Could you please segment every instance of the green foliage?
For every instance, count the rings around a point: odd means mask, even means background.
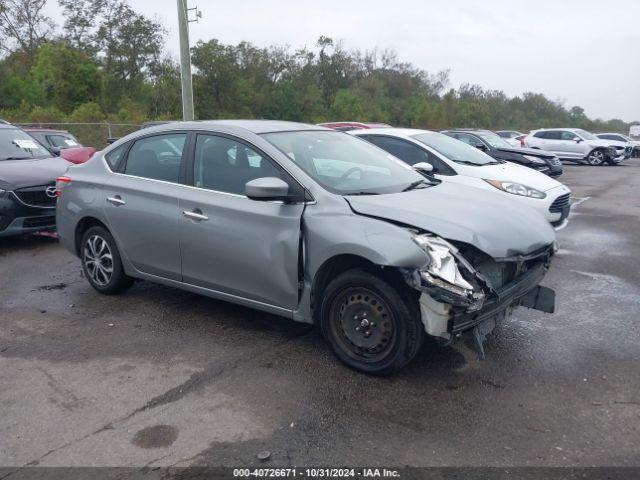
[[[40,97],[45,105],[52,105],[64,112],[69,113],[78,105],[88,102],[96,102],[101,101],[103,92],[103,80],[102,73],[96,62],[80,50],[64,44],[43,44],[38,51],[35,64],[31,70],[32,77],[40,91]]]
[[[192,56],[195,109],[197,118],[270,118],[314,123],[333,120],[352,120],[390,123],[394,125],[435,129],[454,127],[510,128],[526,131],[539,127],[571,126],[594,130],[628,131],[629,124],[617,119],[607,121],[589,119],[581,107],[575,106],[569,109],[539,93],[527,93],[510,99],[502,91],[486,90],[477,85],[465,84],[456,89],[448,88],[449,71],[431,74],[399,60],[394,51],[376,50],[364,52],[346,50],[341,42],[321,36],[314,48],[294,50],[283,46],[258,47],[248,42],[230,45],[215,39],[198,42],[191,50]],[[138,12],[125,0],[58,0],[64,17],[64,29],[58,36],[53,33],[50,19],[42,14],[43,0],[0,0],[0,79],[0,117],[21,123],[71,121],[81,123],[107,121],[113,123],[137,124],[154,119],[179,119],[182,114],[180,72],[177,62],[162,53],[166,29],[157,21]],[[79,132],[82,137],[92,139],[95,132]],[[108,133],[102,132],[96,144],[101,145]],[[110,133],[116,136],[133,127],[123,126],[123,130]]]

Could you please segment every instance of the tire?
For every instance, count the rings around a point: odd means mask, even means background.
[[[600,149],[596,149],[589,153],[586,159],[587,163],[592,166],[599,166],[604,164],[607,159],[605,152]]]
[[[93,288],[100,293],[110,295],[121,293],[130,287],[133,283],[133,279],[125,274],[120,255],[114,239],[108,230],[101,226],[95,226],[88,229],[82,237],[80,251],[82,266],[85,276]]]
[[[362,270],[350,270],[341,274],[329,283],[324,292],[320,310],[320,323],[322,332],[338,358],[347,366],[358,371],[375,375],[389,375],[399,370],[410,362],[417,354],[424,339],[424,332],[418,302],[410,297],[407,291],[400,291],[383,279]]]

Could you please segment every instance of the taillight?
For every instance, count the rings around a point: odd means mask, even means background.
[[[61,176],[57,178],[56,179],[56,187],[55,196],[60,198],[62,190],[62,187],[71,183],[71,178],[67,176]]]
[[[526,136],[523,136],[520,140],[521,147],[525,148],[524,147],[526,146],[525,142]]]

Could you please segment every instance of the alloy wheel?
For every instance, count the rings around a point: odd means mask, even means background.
[[[604,153],[601,151],[596,150],[589,155],[588,160],[589,164],[595,166],[601,165],[604,161]]]
[[[105,239],[98,235],[93,235],[86,239],[83,251],[83,259],[87,274],[96,285],[101,286],[106,286],[110,281],[113,274],[113,256],[108,244]]]

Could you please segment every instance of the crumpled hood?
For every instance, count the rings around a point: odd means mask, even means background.
[[[497,150],[505,152],[516,153],[524,155],[529,155],[542,158],[551,158],[555,157],[555,154],[545,151],[537,149],[526,148],[522,147],[501,147]]]
[[[59,176],[65,173],[67,169],[71,164],[65,160],[58,157],[51,158],[26,160],[8,160],[0,161],[0,188],[11,190],[24,187],[45,185],[54,181]]]
[[[443,182],[437,186],[400,193],[383,195],[349,196],[344,197],[354,211],[358,213],[416,227],[440,236],[448,240],[463,242],[474,246],[494,258],[499,258],[522,254],[527,254],[550,244],[555,240],[555,233],[551,226],[538,212],[518,202],[508,202],[501,196],[485,190],[455,184],[451,182]]]

